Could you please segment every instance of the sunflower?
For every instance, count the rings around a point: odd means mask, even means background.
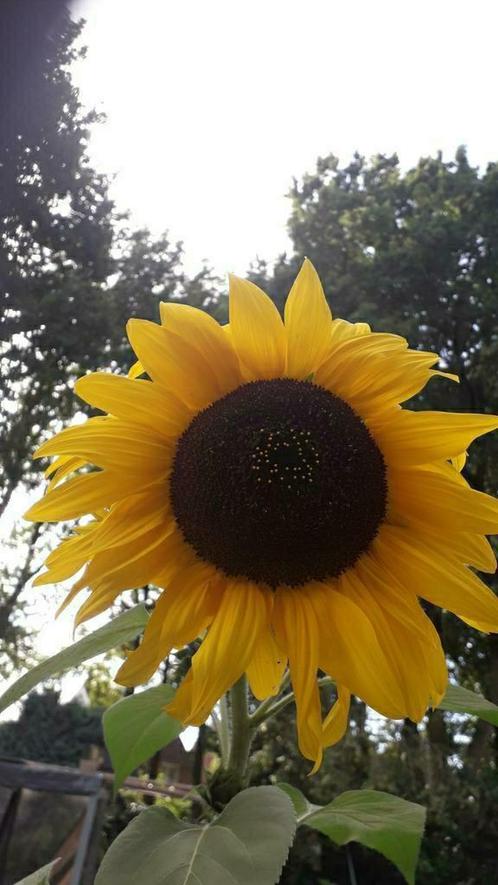
[[[485,535],[498,532],[498,502],[470,488],[458,469],[472,440],[498,427],[496,416],[401,409],[435,375],[438,355],[409,349],[403,337],[372,332],[367,324],[333,320],[316,271],[306,259],[289,293],[283,321],[272,301],[254,283],[230,277],[229,325],[221,326],[203,311],[177,303],[161,304],[161,323],[130,319],[127,335],[138,359],[128,377],[99,373],[85,376],[76,383],[76,394],[106,414],[65,430],[39,448],[36,457],[57,456],[50,468],[51,489],[26,515],[33,520],[74,520],[91,513],[95,516],[50,554],[38,584],[64,580],[86,566],[65,603],[86,587],[91,590],[77,614],[77,624],[105,610],[122,590],[151,583],[163,588],[138,648],[129,654],[116,679],[127,687],[147,681],[171,650],[204,636],[169,711],[184,723],[202,724],[219,698],[246,672],[254,696],[262,700],[276,693],[288,665],[296,700],[300,752],[318,765],[325,747],[339,740],[346,729],[351,693],[385,716],[420,721],[429,705],[437,705],[446,690],[447,670],[439,637],[417,597],[449,610],[481,631],[498,631],[498,600],[472,569],[494,572],[495,558]],[[338,699],[322,721],[317,679],[319,669],[335,679]]]

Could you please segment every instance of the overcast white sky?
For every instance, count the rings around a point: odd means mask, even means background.
[[[498,129],[496,116],[498,4],[493,0],[396,0],[349,0],[237,0],[78,0],[75,13],[88,19],[84,37],[90,51],[76,74],[85,102],[108,112],[108,122],[94,135],[92,157],[100,169],[119,174],[113,191],[121,206],[133,210],[136,221],[184,240],[189,265],[196,268],[204,256],[221,273],[233,270],[242,275],[255,255],[273,259],[286,245],[285,225],[289,210],[285,196],[292,178],[312,169],[317,156],[333,151],[346,161],[356,149],[366,154],[397,151],[406,167],[421,155],[443,150],[448,159],[460,143],[468,144],[472,163],[481,164],[498,157]]]

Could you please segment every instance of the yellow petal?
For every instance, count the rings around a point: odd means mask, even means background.
[[[132,564],[138,560],[142,560],[148,553],[161,545],[166,545],[167,538],[173,533],[177,531],[176,524],[172,518],[167,520],[140,536],[139,542],[132,544],[127,541],[118,545],[103,549],[93,556],[85,573],[85,582],[91,587],[97,586],[107,577],[117,572],[123,573],[126,566],[130,566],[130,573]]]
[[[403,695],[406,710],[409,717],[414,721],[420,721],[428,708],[438,696],[439,676],[442,667],[446,678],[446,662],[439,638],[417,601],[401,585],[396,586],[400,610],[391,605],[385,606],[386,592],[386,583],[394,584],[388,575],[383,574],[381,569],[375,569],[374,563],[368,558],[368,568],[358,564],[352,572],[343,576],[339,582],[340,587],[362,610],[372,625]],[[436,647],[433,654],[434,662],[433,670],[426,668],[427,656],[424,651],[425,646],[436,643]],[[413,598],[413,608],[411,620],[406,617],[406,596]]]
[[[62,456],[54,460],[54,464],[58,465],[50,481],[47,486],[46,491],[47,492],[54,488],[66,477],[80,468],[86,466],[87,462],[83,459],[69,456],[64,457]]]
[[[350,392],[355,393],[355,380],[358,376],[360,389],[364,379],[369,380],[377,367],[376,377],[381,384],[383,380],[382,372],[386,365],[392,364],[393,359],[407,351],[407,342],[399,336],[382,333],[371,333],[371,334],[348,339],[341,342],[331,351],[330,355],[317,370],[315,378],[316,383],[346,398]]]
[[[152,531],[141,537],[139,545],[125,545],[100,552],[94,556],[77,585],[78,590],[90,585],[92,590],[91,594],[78,611],[75,621],[77,625],[103,611],[111,604],[119,593],[155,582],[155,577],[162,567],[165,547],[168,537],[174,530],[174,524],[171,523]]]
[[[193,683],[193,671],[191,667],[182,681],[180,686],[176,693],[175,697],[171,703],[164,708],[166,712],[184,724],[189,716],[192,709]],[[180,703],[177,702],[180,695]]]
[[[137,378],[141,375],[145,373],[145,370],[141,362],[138,359],[130,368],[128,372],[128,377],[133,380]]]
[[[456,470],[461,473],[465,466],[467,458],[467,452],[463,452],[458,455],[452,458],[451,461],[455,469]]]
[[[334,745],[343,737],[348,725],[350,702],[350,692],[343,686],[339,684],[337,687],[337,699],[323,722],[323,745],[326,747]]]
[[[157,479],[164,475],[171,462],[173,451],[173,442],[161,436],[143,428],[138,425],[112,418],[104,419],[88,419],[85,424],[67,428],[40,446],[33,457],[39,458],[57,454],[73,454],[84,458],[99,467],[130,473],[154,474]]]
[[[136,650],[131,652],[119,670],[115,678],[118,683],[128,686],[133,686],[148,681],[160,664],[174,648],[180,648],[197,638],[213,620],[220,597],[219,588],[206,580],[206,571],[198,566],[194,569],[183,572],[160,597],[156,604],[145,630],[141,644]]]
[[[44,475],[47,479],[54,474],[57,473],[61,478],[71,472],[79,466],[83,466],[86,462],[69,455],[65,456],[60,456],[54,459],[54,460],[44,471]]]
[[[227,392],[233,389],[241,383],[241,377],[238,360],[230,340],[216,320],[204,311],[185,304],[161,303],[160,307],[162,324],[173,334],[178,336],[197,350],[208,363],[216,377],[220,391]]]
[[[331,326],[332,316],[318,274],[310,261],[306,258],[291,289],[285,307],[285,328],[287,333],[288,347],[287,373],[288,377],[304,380],[317,369],[329,354],[331,349]]]
[[[259,639],[254,649],[253,656],[247,668],[247,674],[252,693],[259,701],[278,693],[287,661],[286,657],[278,647],[272,630],[268,629]]]
[[[484,536],[470,533],[458,532],[454,532],[449,535],[441,530],[438,533],[441,546],[451,552],[462,564],[470,566],[490,574],[495,574],[497,567],[496,556],[490,543]],[[433,530],[430,534],[434,535]]]
[[[389,409],[410,399],[421,391],[433,377],[442,377],[448,380],[455,380],[454,376],[429,368],[437,359],[436,355],[419,357],[415,351],[407,351],[391,358],[385,357],[379,360],[372,359],[370,366],[365,366],[362,372],[359,368],[350,380],[349,389],[344,389],[343,395],[357,412],[366,418],[377,413],[381,410]]]
[[[171,509],[168,494],[162,483],[158,483],[146,491],[126,498],[114,504],[109,512],[96,527],[91,539],[93,553],[112,547],[140,543],[140,538],[149,531],[171,521]]]
[[[357,337],[361,337],[371,333],[371,327],[366,323],[351,323],[343,319],[338,318],[333,320],[331,330],[331,343],[334,348],[345,341]]]
[[[75,385],[75,391],[82,399],[96,408],[129,422],[136,422],[166,436],[177,436],[182,433],[192,416],[188,408],[171,393],[149,381],[134,381],[123,376],[100,373],[93,373],[80,378]]]
[[[53,462],[44,470],[44,477],[48,478],[55,472],[62,468],[69,462],[74,459],[70,456],[60,456],[55,458]]]
[[[65,597],[63,601],[58,608],[54,617],[58,618],[62,613],[66,609],[76,596],[80,593],[82,588],[79,585],[78,581],[77,584],[72,587]]]
[[[427,618],[421,606],[417,595],[393,579],[392,575],[386,572],[374,557],[367,553],[360,558],[350,576],[346,575],[338,583],[338,589],[348,595],[352,592],[352,598],[359,604],[368,603],[371,596],[388,618],[406,629],[420,641],[427,641]],[[367,617],[369,610],[367,606]]]
[[[127,325],[127,331],[130,342],[151,379],[171,392],[194,409],[203,408],[222,395],[217,379],[207,359],[188,342],[159,325],[145,320],[131,319]]]
[[[391,718],[402,718],[407,715],[406,703],[396,677],[386,658],[371,622],[360,608],[348,597],[325,585],[314,585],[310,598],[315,609],[320,631],[320,643],[319,664],[322,669],[379,712]]]
[[[382,531],[372,544],[372,551],[388,572],[392,572],[401,584],[436,605],[453,612],[464,620],[479,622],[486,631],[498,633],[498,598],[478,577],[452,558],[439,540],[411,529],[384,525]]]
[[[435,460],[458,456],[475,438],[498,428],[498,417],[490,415],[450,413],[430,411],[414,412],[402,409],[396,411],[388,420],[381,416],[378,422],[371,416],[368,420],[368,425],[389,464],[393,466],[408,466],[428,463]]]
[[[478,630],[485,633],[493,633],[498,632],[495,626],[494,626],[487,621],[476,620],[467,617],[459,616],[462,621],[467,624],[474,629]]]
[[[351,359],[357,360],[368,359],[375,355],[391,356],[396,353],[408,350],[408,342],[401,336],[393,333],[375,332],[343,338],[337,342],[330,355],[326,371],[332,366],[341,367],[345,362],[350,363]]]
[[[315,762],[314,771],[320,765],[322,758],[322,730],[320,700],[317,683],[318,655],[318,640],[319,630],[314,611],[306,593],[299,589],[279,588],[275,594],[274,620],[277,642],[287,653],[296,703],[297,724],[299,749],[305,757]]]
[[[287,350],[285,329],[281,318],[276,307],[269,297],[253,283],[230,275],[230,299],[229,303],[230,319],[230,332],[234,347],[245,370],[246,380],[257,379],[269,379],[283,376],[285,374]]]
[[[73,576],[88,560],[91,554],[92,537],[86,534],[71,537],[63,541],[47,558],[44,564],[48,570],[37,576],[33,582],[33,587],[63,581]]]
[[[66,482],[49,493],[26,512],[25,518],[34,521],[56,521],[76,518],[95,511],[103,507],[108,507],[113,503],[144,487],[143,475],[120,474],[104,471],[100,471],[79,476]]]
[[[453,478],[450,472],[444,474],[420,467],[416,469],[394,469],[390,471],[388,486],[390,490],[390,508],[395,522],[397,518],[409,523],[417,523],[429,529],[441,527],[448,533],[455,531],[470,532],[481,534],[498,534],[498,501],[487,494],[474,490],[460,482],[456,471]]]
[[[236,582],[227,579],[227,585],[217,613],[207,635],[192,660],[192,690],[181,685],[177,692],[174,700],[167,708],[170,714],[187,724],[200,724],[205,721],[217,701],[239,678],[245,671],[253,655],[257,641],[268,626],[269,618],[269,591],[264,591],[254,584]]]
[[[156,585],[162,588],[169,587],[173,579],[184,570],[196,565],[200,561],[192,548],[184,539],[180,531],[177,530],[168,536],[165,543],[163,562],[162,567],[156,575],[154,581]],[[218,574],[210,565],[211,574]]]

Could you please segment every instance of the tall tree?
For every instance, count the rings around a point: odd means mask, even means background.
[[[441,155],[421,159],[413,169],[403,171],[396,156],[377,156],[369,160],[357,154],[344,166],[332,155],[318,160],[316,170],[293,182],[288,227],[292,242],[292,253],[280,257],[272,269],[262,262],[252,268],[252,279],[270,291],[280,309],[303,257],[308,256],[317,267],[334,314],[355,321],[368,321],[376,331],[389,330],[408,336],[411,346],[441,353],[441,367],[460,375],[460,385],[435,379],[411,407],[498,412],[498,386],[495,375],[498,352],[498,163],[490,163],[483,172],[470,165],[465,149],[459,148],[453,161],[445,161]],[[396,791],[430,805],[430,837],[426,845],[425,872],[436,883],[450,882],[455,875],[476,875],[475,882],[485,882],[495,875],[494,860],[476,863],[476,827],[481,826],[480,837],[489,844],[496,836],[491,823],[483,825],[489,795],[497,795],[495,769],[498,740],[488,723],[463,723],[449,714],[433,711],[422,728],[406,723],[395,726],[388,752],[375,753],[375,735],[371,740],[367,781],[385,789]],[[451,615],[431,613],[449,656],[449,664],[457,680],[498,702],[498,638],[473,633]],[[495,434],[482,440],[471,454],[465,472],[474,486],[496,495],[498,488],[498,441]],[[493,763],[492,769],[481,766],[484,759]],[[442,841],[448,849],[440,861]],[[339,748],[330,755],[342,755]]]
[[[158,319],[160,299],[185,299],[214,311],[221,310],[208,269],[189,280],[182,266],[182,247],[164,235],[154,238],[145,230],[133,231],[125,214],[118,215],[109,194],[107,178],[91,166],[88,149],[92,126],[104,121],[95,113],[84,109],[71,75],[71,64],[85,53],[75,42],[82,32],[83,22],[74,22],[62,0],[6,0],[0,6],[0,29],[6,49],[0,60],[0,346],[0,401],[2,430],[0,448],[0,517],[19,488],[23,493],[39,484],[41,464],[30,459],[35,447],[55,427],[85,407],[71,393],[76,376],[107,366],[115,371],[126,371],[133,359],[124,332],[127,318],[134,315]],[[40,537],[19,523],[0,566],[0,634],[4,656],[0,663],[4,670],[18,663],[25,647],[20,624],[20,605],[24,586],[34,569]]]
[[[81,52],[73,47],[82,25],[73,23],[64,7],[60,5],[50,30],[39,31],[33,58],[19,84],[11,76],[1,81],[5,106],[0,144],[0,238],[1,360],[0,393],[3,417],[1,476],[3,511],[20,480],[36,481],[26,461],[41,436],[54,419],[71,413],[66,380],[75,366],[91,363],[108,333],[108,320],[101,288],[113,267],[111,254],[113,211],[105,178],[91,167],[86,153],[91,125],[97,120],[95,113],[84,113],[68,67]],[[2,6],[2,14],[14,32],[16,57],[29,59],[33,44],[33,25],[41,25],[36,9],[52,8],[55,4],[20,4]],[[26,6],[34,10],[32,22]]]

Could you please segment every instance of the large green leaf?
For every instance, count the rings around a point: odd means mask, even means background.
[[[183,730],[184,726],[164,711],[164,707],[174,696],[173,687],[166,685],[160,685],[138,693],[122,698],[105,711],[103,718],[103,726],[105,742],[113,765],[115,776],[115,789],[117,790],[124,780],[135,768],[173,740]]]
[[[498,727],[498,706],[472,691],[459,686],[449,684],[445,696],[439,705],[439,709],[455,712],[472,714]]]
[[[425,809],[421,806],[380,791],[364,790],[345,792],[324,807],[310,804],[296,788],[281,783],[280,788],[290,796],[298,813],[298,825],[304,824],[318,830],[340,846],[352,841],[356,841],[382,854],[398,867],[410,885],[414,883],[415,871],[425,824]],[[307,808],[303,810],[303,801]]]
[[[293,805],[298,821],[309,812],[312,807],[319,807],[317,806],[312,806],[298,788],[286,783],[279,783],[278,787],[288,795]]]
[[[0,698],[0,713],[21,698],[34,687],[50,677],[61,674],[69,669],[79,666],[83,662],[111,649],[132,640],[143,631],[148,619],[148,615],[145,606],[141,604],[114,618],[109,623],[81,639],[59,653],[47,659],[21,676]]]
[[[151,885],[259,885],[274,885],[278,880],[295,833],[296,821],[292,805],[288,797],[278,788],[265,786],[247,789],[236,795],[216,820],[208,826],[196,826],[179,820],[163,807],[151,807],[135,818],[113,843],[105,856],[96,878],[94,885],[135,885],[139,881]]]
[[[14,885],[50,885],[50,873],[52,869],[58,861],[56,858],[55,860],[44,866],[16,883]]]

